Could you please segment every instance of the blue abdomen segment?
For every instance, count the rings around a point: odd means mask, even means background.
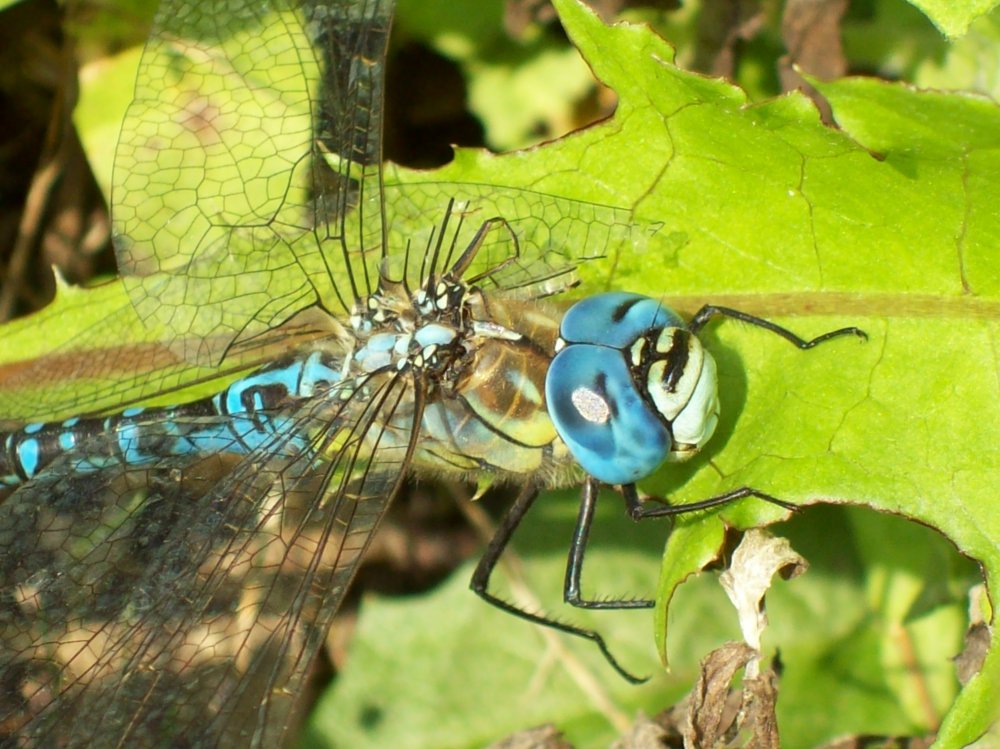
[[[338,360],[321,352],[312,352],[307,356],[284,361],[235,381],[224,390],[209,398],[180,406],[161,409],[130,408],[119,414],[103,418],[83,419],[74,418],[61,422],[30,424],[17,431],[3,435],[0,445],[0,486],[14,487],[31,479],[59,456],[75,450],[73,470],[81,472],[96,471],[116,465],[144,466],[172,456],[207,455],[222,453],[247,454],[262,447],[287,427],[288,417],[277,415],[289,398],[308,398],[342,380]],[[297,435],[283,443],[283,451],[299,452],[307,448],[308,435]]]
[[[586,471],[604,483],[613,484],[633,483],[649,475],[663,462],[671,447],[671,436],[651,407],[645,403],[633,384],[633,380],[620,351],[614,348],[587,344],[575,344],[565,347],[552,361],[546,383],[546,396],[550,417],[573,455]]]

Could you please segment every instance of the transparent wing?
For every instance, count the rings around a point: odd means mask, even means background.
[[[335,313],[346,313],[355,300],[371,291],[385,246],[380,191],[383,65],[393,0],[342,0],[332,3],[287,0],[164,0],[141,60],[134,99],[125,118],[115,160],[112,209],[119,266],[140,319],[148,325],[164,328],[164,341],[182,346],[181,355],[192,362],[217,362],[234,341],[247,340],[286,321],[293,313],[315,304]]]
[[[271,415],[277,427],[271,442],[249,455],[218,454],[165,459],[146,468],[113,466],[85,471],[80,463],[110,448],[107,435],[97,436],[52,465],[0,505],[0,743],[28,747],[277,747],[294,718],[300,687],[369,540],[404,474],[420,409],[410,376],[394,373],[372,383],[372,395],[364,400],[316,400],[305,413]],[[177,424],[148,423],[149,439],[176,433]]]
[[[608,280],[621,251],[640,252],[659,227],[637,224],[629,210],[522,189],[465,182],[422,182],[387,184],[385,194],[389,246],[395,249],[393,261],[404,254],[403,247],[422,257],[433,255],[440,239],[436,271],[450,267],[465,250],[474,244],[485,226],[489,229],[465,276],[481,286],[524,297],[537,297],[557,293],[574,281],[576,268],[588,260],[607,259]],[[428,263],[409,262],[407,274],[412,284],[420,279]],[[443,219],[450,202],[453,207],[445,229]],[[389,180],[399,174],[393,169]]]
[[[178,346],[160,340],[157,331],[144,328],[119,283],[85,291],[75,290],[32,318],[17,321],[0,329],[0,352],[20,351],[5,362],[0,354],[0,429],[31,421],[58,421],[69,417],[118,412],[131,404],[170,405],[198,399],[221,390],[240,373],[263,366],[322,337],[330,347],[331,341],[344,340],[346,333],[336,321],[317,310],[307,310],[273,331],[265,331],[248,342],[230,345],[222,367],[194,365],[180,355]],[[189,344],[195,348],[199,342],[193,339]]]
[[[337,317],[372,286],[385,246],[379,186],[383,62],[393,0],[339,0],[328,5],[290,0],[164,0],[142,59],[134,97],[123,126],[115,161],[112,207],[122,282],[87,291],[61,287],[56,303],[39,315],[4,328],[0,356],[0,416],[12,423],[111,411],[138,402],[171,403],[209,392],[234,376],[315,337],[337,335],[329,313]],[[203,382],[207,387],[178,399],[176,392]],[[214,368],[224,356],[225,372]]]

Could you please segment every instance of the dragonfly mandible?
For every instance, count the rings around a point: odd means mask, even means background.
[[[443,185],[387,194],[381,169],[383,67],[392,0],[341,0],[335,3],[166,0],[157,17],[116,155],[113,209],[125,310],[156,335],[152,345],[116,345],[105,322],[93,323],[67,348],[19,367],[7,380],[51,378],[51,366],[74,370],[81,387],[57,390],[42,405],[44,422],[20,417],[35,405],[0,398],[8,430],[0,435],[0,735],[3,745],[30,747],[272,747],[286,740],[303,680],[378,523],[407,473],[494,474],[523,488],[476,571],[472,587],[501,608],[594,641],[623,674],[598,634],[525,612],[488,592],[490,572],[541,486],[583,483],[580,518],[568,565],[567,601],[589,607],[650,606],[650,601],[586,601],[579,595],[579,575],[596,495],[602,483],[620,486],[632,517],[669,515],[753,496],[783,504],[749,487],[680,507],[641,503],[634,484],[665,460],[694,454],[710,438],[718,411],[714,362],[695,334],[714,316],[731,316],[777,333],[801,348],[860,330],[843,328],[807,342],[768,321],[711,305],[686,322],[653,299],[625,293],[598,294],[563,313],[547,299],[572,284],[574,266],[629,241],[628,212],[524,192],[501,200],[498,187]]]

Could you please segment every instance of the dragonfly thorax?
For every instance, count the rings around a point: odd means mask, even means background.
[[[407,355],[399,357],[398,369],[407,371],[425,395],[414,461],[424,469],[466,473],[469,478],[481,477],[484,471],[505,477],[540,475],[547,480],[562,484],[572,458],[559,441],[544,404],[544,379],[558,331],[558,316],[544,304],[490,293],[446,275],[425,283],[403,303],[401,294],[392,292],[386,301],[394,307],[390,332],[396,346],[410,345]],[[384,323],[364,340],[364,351],[387,346],[389,329]],[[412,417],[409,411],[396,410],[402,421]],[[371,317],[372,323],[360,329],[373,329],[380,325]]]
[[[456,357],[463,353],[464,328],[467,315],[463,308],[467,288],[460,282],[437,282],[431,295],[425,286],[410,294],[403,283],[390,281],[383,277],[376,292],[356,306],[350,320],[356,343],[350,361],[361,370],[353,373],[362,377],[381,371],[412,369],[445,370]]]
[[[549,368],[546,385],[549,412],[562,439],[587,472],[608,484],[628,484],[647,477],[665,460],[684,460],[698,451],[712,435],[718,420],[717,377],[714,360],[678,315],[652,299],[640,295],[617,292],[593,296],[572,306],[562,321],[556,355]]]

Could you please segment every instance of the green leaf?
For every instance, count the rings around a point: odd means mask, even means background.
[[[110,199],[114,155],[124,116],[133,98],[136,74],[142,49],[139,45],[111,57],[92,63],[81,71],[81,88],[80,99],[73,113],[73,121],[80,135],[92,169],[104,195]]]
[[[909,0],[912,4],[921,9],[935,24],[944,33],[950,37],[958,37],[965,33],[971,23],[979,17],[986,14],[998,4],[993,0],[965,0],[961,2],[955,2],[951,0]]]
[[[0,422],[52,421],[77,415],[105,412],[114,413],[131,404],[170,405],[217,392],[230,380],[267,357],[277,356],[282,349],[281,336],[252,351],[235,351],[223,368],[193,365],[185,354],[189,341],[174,341],[166,324],[140,319],[120,279],[89,288],[72,287],[58,280],[56,297],[49,306],[35,314],[1,326],[0,335]]]
[[[995,101],[1000,95],[1000,13],[995,12],[977,19],[964,35],[937,55],[922,56],[912,78],[913,82],[924,88],[951,89],[965,89],[991,96]]]

